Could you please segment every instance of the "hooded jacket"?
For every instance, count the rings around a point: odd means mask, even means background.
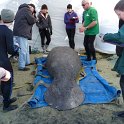
[[[14,54],[15,50],[14,52],[13,38],[13,34],[11,30],[5,25],[0,25],[0,67],[2,67],[7,70],[11,72],[13,72],[13,71],[10,61],[8,57],[8,54],[12,54],[10,55]]]
[[[30,10],[28,5],[27,4],[24,4],[20,5],[15,17],[15,20],[13,32],[14,36],[18,36],[26,38],[29,40],[33,39],[32,38],[32,27],[33,25],[36,21],[35,17],[33,16],[31,11]]]
[[[42,30],[42,29],[46,29],[46,28],[50,29],[50,32],[52,32],[52,25],[50,16],[47,12],[46,17],[40,12],[39,11],[38,18],[38,22],[35,24],[39,27],[38,28]]]

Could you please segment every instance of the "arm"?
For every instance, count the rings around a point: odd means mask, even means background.
[[[112,34],[113,33],[108,33],[104,35],[103,40],[108,42],[111,41],[109,42],[113,41],[112,42],[124,43],[124,25],[119,29],[118,33],[114,33]]]
[[[12,54],[11,55],[15,53],[14,46],[13,38],[13,34],[11,30],[9,28],[8,31],[6,33],[6,40],[7,50],[8,54]]]
[[[79,23],[79,19],[76,13],[75,14],[75,18],[76,16],[75,23]]]
[[[65,12],[64,19],[64,23],[67,24],[71,21],[67,18],[66,13]]]
[[[50,16],[49,17],[49,21],[48,21],[50,29],[50,33],[52,36],[52,24]]]
[[[36,23],[36,19],[31,12],[30,9],[27,9],[25,12],[25,16],[29,25],[34,25],[32,24]]]

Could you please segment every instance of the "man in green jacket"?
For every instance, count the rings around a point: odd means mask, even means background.
[[[123,26],[119,29],[118,33],[113,33],[115,34],[109,33],[108,33],[103,36],[103,40],[106,42],[116,44],[120,46],[124,47],[124,25],[121,25]],[[120,86],[122,91],[123,101],[124,99],[124,49],[123,49],[121,57],[120,55],[119,58],[118,58],[114,67],[114,70],[120,74],[121,75],[120,82]],[[124,20],[124,0],[120,0],[116,5],[114,8],[115,13],[118,15],[119,19],[120,19]],[[118,113],[118,117],[123,117],[124,119],[124,111]]]
[[[83,0],[82,2],[82,6],[84,10],[83,15],[83,21],[82,21],[83,23],[81,29],[80,27],[80,32],[84,32],[85,36],[84,37],[84,45],[86,52],[87,57],[87,61],[91,61],[91,59],[96,60],[96,55],[94,45],[95,38],[96,36],[99,32],[99,28],[98,15],[97,10],[95,8],[91,7],[92,3],[90,0]],[[92,55],[92,59],[91,57]]]

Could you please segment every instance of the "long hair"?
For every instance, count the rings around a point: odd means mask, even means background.
[[[124,0],[121,0],[115,5],[114,10],[117,10],[124,11]]]

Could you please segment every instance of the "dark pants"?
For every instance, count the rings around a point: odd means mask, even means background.
[[[88,60],[91,60],[91,56],[94,58],[92,59],[96,59],[96,54],[94,46],[94,42],[96,35],[85,35],[84,40],[84,45],[87,57]]]
[[[3,98],[3,102],[5,103],[9,101],[12,93],[12,87],[13,77],[13,73],[11,73],[11,77],[9,81],[5,82],[1,81],[1,91]]]
[[[120,88],[121,86],[123,100],[124,100],[124,75],[121,75],[120,82]]]
[[[66,32],[68,36],[69,41],[69,45],[73,50],[75,47],[74,39],[75,33],[75,28],[73,29],[66,29]]]
[[[50,32],[48,29],[39,29],[39,31],[41,39],[41,44],[43,48],[44,45],[48,45],[49,45],[50,41],[51,41],[51,37]],[[47,40],[46,43],[46,44],[45,43],[45,36]]]

